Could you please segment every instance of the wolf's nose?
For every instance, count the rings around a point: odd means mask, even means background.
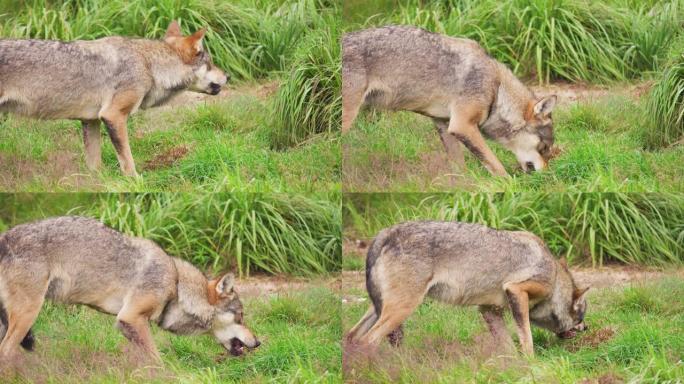
[[[255,347],[253,348],[256,348],[260,346],[261,344],[262,343],[258,340],[256,340]]]

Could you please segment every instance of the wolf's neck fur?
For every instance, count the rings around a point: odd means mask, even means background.
[[[144,99],[142,104],[142,108],[146,108],[163,104],[172,97],[186,89],[195,81],[195,74],[192,67],[184,62],[175,50],[165,42],[153,40],[139,40],[143,46],[142,53],[153,80],[152,87]]]
[[[511,133],[519,129],[525,125],[525,114],[528,107],[529,103],[535,99],[534,94],[503,64],[497,62],[497,67],[499,78],[499,85],[496,98],[491,109],[491,113],[485,122],[482,126],[483,130],[492,132],[499,131],[504,131],[501,133]],[[500,133],[491,135],[496,137],[504,136]]]
[[[163,314],[158,321],[159,325],[164,329],[179,334],[198,334],[207,332],[211,329],[215,313],[214,307],[210,304],[207,295],[207,287],[208,281],[204,275],[196,268],[189,263],[173,257],[178,272],[177,291],[177,296],[168,303]]]

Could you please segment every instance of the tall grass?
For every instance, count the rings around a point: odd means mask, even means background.
[[[292,69],[287,75],[274,100],[273,119],[278,128],[272,131],[271,143],[274,148],[281,148],[298,144],[310,136],[320,133],[337,131],[341,123],[341,65],[338,21],[339,15],[332,14],[328,16],[327,27],[314,32],[303,40],[295,53]]]
[[[280,273],[300,275],[327,274],[340,269],[340,210],[337,196],[306,196],[302,195],[238,193],[226,194],[150,194],[94,194],[69,205],[68,194],[3,195],[0,201],[6,208],[0,212],[1,226],[9,226],[47,216],[70,214],[76,214],[94,217],[124,233],[154,240],[170,254],[190,261],[196,265],[216,271],[235,270],[241,275],[248,275],[253,272]],[[34,204],[35,208],[22,205]]]
[[[644,133],[644,143],[646,148],[652,149],[665,147],[684,140],[684,54],[680,53],[677,58],[659,77],[646,99],[646,114],[647,121]],[[680,45],[684,48],[684,44]]]
[[[396,11],[388,6],[384,13],[369,18],[364,25],[380,25],[392,23],[416,25],[436,32],[466,37],[479,41],[491,55],[511,66],[517,74],[536,78],[541,83],[559,79],[574,81],[607,82],[641,77],[657,69],[665,57],[669,45],[674,38],[681,34],[684,23],[684,1],[678,0],[659,2],[597,2],[585,0],[560,0],[556,1],[538,0],[476,0],[425,1],[397,1],[400,5]],[[353,10],[346,10],[345,14],[360,14]],[[352,7],[360,7],[359,3],[353,3]]]
[[[352,195],[345,200],[344,207],[345,226],[358,236],[373,237],[380,229],[403,221],[433,219],[481,223],[497,229],[530,231],[543,238],[554,254],[567,257],[571,261],[590,264],[595,266],[610,262],[620,262],[630,264],[663,265],[684,263],[684,196],[675,194],[624,194],[620,193],[534,194],[444,194]]]

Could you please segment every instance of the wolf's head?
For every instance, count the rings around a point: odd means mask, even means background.
[[[556,103],[557,98],[554,94],[529,103],[524,113],[524,125],[510,141],[507,146],[515,154],[517,159],[523,170],[528,171],[540,170],[546,167],[554,141],[553,124],[551,113]]]
[[[243,323],[243,306],[238,296],[233,287],[235,277],[231,274],[227,274],[222,277],[208,282],[208,292],[209,302],[215,309],[215,314],[212,325],[211,331],[218,342],[226,348],[232,355],[237,356],[241,355],[244,351],[245,346],[250,349],[258,347],[261,344],[253,334]]]
[[[220,69],[214,65],[209,54],[204,48],[202,43],[206,30],[203,28],[189,36],[182,36],[179,24],[175,21],[172,21],[167,30],[164,41],[176,50],[185,64],[190,65],[192,68],[196,78],[194,82],[190,87],[190,90],[215,95],[219,93],[222,86],[226,84],[228,80],[228,76]]]
[[[586,331],[588,328],[584,322],[584,319],[587,308],[586,294],[590,287],[582,288],[582,289],[575,287],[569,272],[565,263],[561,260],[560,265],[563,270],[558,273],[566,275],[571,286],[565,286],[562,284],[557,284],[554,291],[549,299],[536,305],[530,312],[530,319],[533,324],[551,331],[561,338],[570,338],[574,337],[577,331]]]

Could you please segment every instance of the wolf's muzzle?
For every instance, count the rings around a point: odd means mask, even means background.
[[[217,95],[219,92],[220,94],[221,86],[221,85],[217,83],[212,83],[214,82],[210,83],[210,94],[213,95]]]

